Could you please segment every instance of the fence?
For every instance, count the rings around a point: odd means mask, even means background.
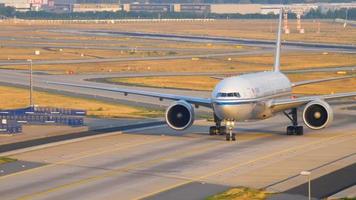
[[[61,108],[45,107],[40,107],[34,106],[36,107],[29,107],[20,109],[6,110],[0,110],[0,121],[1,119],[0,128],[0,133],[17,133],[22,132],[22,124],[48,125],[49,124],[61,125],[74,126],[84,126],[84,116],[86,116],[86,110],[70,109]]]

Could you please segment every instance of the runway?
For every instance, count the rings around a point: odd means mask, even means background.
[[[53,48],[86,49],[117,50],[130,50],[135,49],[139,51],[171,51],[184,53],[180,55],[154,56],[124,57],[110,57],[71,59],[51,60],[53,59],[43,60],[33,60],[32,64],[37,65],[77,64],[94,63],[117,62],[142,61],[169,60],[200,58],[208,58],[232,56],[241,56],[256,55],[270,53],[274,51],[275,41],[250,39],[203,36],[168,34],[158,34],[135,32],[111,31],[106,31],[90,30],[86,31],[78,30],[68,30],[64,29],[58,30],[51,30],[43,30],[43,31],[60,33],[66,35],[79,35],[95,37],[100,36],[112,37],[114,41],[100,40],[85,40],[67,39],[31,38],[21,38],[17,37],[1,36],[0,39],[4,43],[0,45],[5,47],[26,48]],[[143,40],[145,44],[148,42],[144,40],[160,40],[197,43],[219,43],[257,47],[260,49],[241,51],[199,49],[198,55],[196,49],[166,48],[147,46],[149,47],[130,47],[122,41],[115,41],[115,37],[132,37],[139,40]],[[352,54],[356,52],[356,48],[354,45],[336,44],[325,44],[302,42],[296,42],[284,41],[283,44],[284,51],[320,51],[327,52],[350,53]],[[24,60],[0,60],[0,66],[29,65],[28,61]],[[21,43],[13,43],[13,41],[19,42]]]
[[[46,40],[42,41],[43,40],[40,41],[45,43],[46,44],[40,43],[20,43],[22,44],[14,43],[5,43],[0,45],[3,47],[28,48],[44,48],[61,49],[59,48],[66,49],[88,49],[111,50],[121,50],[130,51],[134,50],[139,51],[167,51],[186,52],[193,53],[191,52],[196,52],[196,50],[187,49],[171,48],[167,48],[161,47],[163,48],[145,47],[138,47],[118,46],[110,46],[110,43],[105,44],[105,41],[100,40],[95,43],[91,45],[90,43],[88,44],[86,40],[85,43],[82,41],[73,41],[73,43],[71,43],[67,44],[68,40],[67,42],[61,41],[55,41],[60,44],[55,44],[51,43],[50,44],[51,40]],[[211,50],[201,49],[202,52],[211,52]],[[16,38],[16,41],[20,41],[23,39],[21,38]],[[0,41],[1,40],[5,38],[0,37]],[[218,52],[223,50],[214,50]],[[29,41],[34,42],[34,41],[29,40]],[[112,41],[111,40],[111,45],[112,45]],[[116,44],[119,45],[120,43]]]
[[[143,57],[145,56],[139,57],[128,57],[106,58],[83,59],[74,59],[52,60],[35,60],[31,63],[34,65],[39,65],[62,64],[72,64],[93,63],[116,62],[139,61],[165,60],[189,59],[196,57],[201,58],[226,57],[224,56],[250,55],[254,55],[271,52],[269,50],[255,50],[257,51],[235,52],[217,53],[195,54],[186,55],[168,56],[151,56]],[[30,63],[25,60],[14,60],[12,61],[0,61],[0,66],[23,65],[27,65]]]
[[[223,136],[211,136],[207,135],[209,123],[204,121],[197,121],[192,128],[182,133],[175,132],[165,126],[138,130],[126,131],[122,134],[101,137],[19,154],[11,156],[21,160],[46,164],[36,168],[0,177],[0,191],[3,199],[140,199],[147,198],[152,199],[168,190],[179,190],[188,184],[198,185],[204,188],[205,183],[208,189],[214,186],[222,188],[242,185],[257,188],[265,188],[269,191],[280,192],[286,191],[304,183],[307,179],[298,175],[302,170],[311,170],[313,179],[350,165],[356,162],[356,150],[354,145],[356,141],[356,112],[341,110],[346,105],[340,104],[335,107],[335,121],[331,127],[318,131],[305,130],[305,136],[285,136],[284,129],[289,123],[285,117],[280,115],[262,122],[239,123],[236,130],[238,137],[238,142],[226,142]]]
[[[265,47],[274,47],[276,42],[271,40],[253,39],[235,38],[225,37],[221,37],[189,35],[169,34],[150,33],[140,32],[111,31],[102,31],[94,30],[90,31],[68,30],[61,30],[57,31],[62,33],[81,34],[85,35],[116,36],[126,36],[138,38],[152,39],[167,40],[179,41],[190,42],[204,42],[221,43],[238,44],[250,46]],[[307,42],[297,41],[283,41],[283,46],[289,49],[301,49],[305,50],[309,49],[331,51],[341,51],[356,52],[356,46],[352,45],[340,44],[327,44]],[[57,32],[55,29],[51,31]]]

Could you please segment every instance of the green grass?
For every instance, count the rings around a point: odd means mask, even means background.
[[[263,200],[267,198],[270,194],[263,190],[256,189],[243,187],[236,187],[238,188],[233,188],[226,191],[207,198],[206,200]]]
[[[10,162],[14,162],[18,160],[16,159],[6,157],[0,157],[0,164],[9,163]]]

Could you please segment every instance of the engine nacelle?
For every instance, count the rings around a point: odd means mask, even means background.
[[[178,101],[176,102],[175,102],[167,108],[165,117],[166,121],[169,126],[170,127],[175,130],[184,130],[188,128],[193,124],[194,120],[194,110],[193,106],[185,101]]]
[[[312,129],[316,130],[324,128],[329,125],[330,125],[333,120],[333,111],[329,104],[324,101],[320,100],[316,100],[307,104],[304,109],[303,114],[303,118],[305,125]]]

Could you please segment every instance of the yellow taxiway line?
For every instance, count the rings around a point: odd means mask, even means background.
[[[147,141],[139,143],[131,144],[132,145],[121,146],[117,148],[107,149],[100,151],[96,151],[94,154],[93,152],[87,153],[87,152],[83,155],[73,158],[66,160],[61,161],[46,165],[41,166],[36,168],[29,169],[27,170],[14,173],[2,176],[0,176],[0,180],[14,176],[21,175],[19,174],[24,174],[28,173],[55,166],[60,165],[66,164],[67,163],[85,158],[86,158],[111,152],[124,150],[130,148],[132,148],[143,145],[153,143],[162,141],[170,139],[167,137],[163,137],[165,138],[160,138],[156,140],[151,141]]]
[[[192,149],[188,151],[186,149],[167,155],[152,160],[136,163],[122,168],[111,170],[102,174],[97,175],[65,184],[59,186],[23,196],[18,198],[22,200],[27,199],[31,199],[45,195],[59,190],[82,185],[88,183],[101,179],[108,177],[112,177],[112,175],[116,175],[123,172],[127,172],[138,168],[152,165],[168,159],[187,156],[195,154],[217,146],[232,144],[230,143],[223,143],[219,142],[198,147]],[[243,166],[262,160],[273,157],[277,155],[296,150],[301,149],[305,147],[310,146],[350,135],[341,134],[333,136],[320,140],[302,145],[286,149],[279,151],[251,160],[228,167],[205,175],[193,178],[186,177],[180,176],[166,176],[169,177],[183,180],[183,182],[178,184],[173,185],[145,195],[138,198],[137,199],[145,198],[186,184],[196,181],[200,181],[205,178],[220,174],[237,168]],[[52,164],[52,165],[56,165],[71,162],[79,159],[96,155],[116,150],[108,150],[93,154],[87,155],[81,157],[68,160]],[[165,140],[163,139],[142,143],[130,146],[124,148],[128,148],[140,145],[161,141]],[[30,171],[28,170],[23,172]],[[119,150],[120,148],[116,149]]]
[[[116,169],[111,170],[102,174],[75,181],[58,186],[48,189],[34,193],[25,195],[16,199],[20,200],[24,200],[31,199],[64,189],[72,187],[78,186],[92,182],[101,179],[122,173],[132,171],[140,167],[147,167],[161,162],[172,158],[176,158],[183,157],[195,154],[206,151],[207,149],[211,149],[215,147],[221,146],[225,146],[233,144],[236,144],[236,142],[231,143],[227,143],[225,141],[221,142],[215,142],[205,145],[193,148],[188,150],[184,149],[180,151],[176,151],[172,153],[152,160],[144,161],[132,164],[128,166]],[[187,181],[193,181],[191,178],[187,177],[171,175],[159,175],[163,177],[179,179]],[[259,138],[264,137],[272,137],[276,135],[266,135],[259,136]],[[256,139],[256,135],[251,139],[246,140],[243,142],[248,142],[248,141]]]
[[[184,182],[169,186],[153,192],[139,197],[134,200],[139,200],[158,194],[168,190],[176,188],[193,182],[200,181],[203,179],[230,171],[240,167],[254,163],[258,161],[273,157],[287,152],[293,151],[321,143],[328,141],[334,140],[339,138],[349,136],[351,135],[353,138],[354,134],[339,134],[341,135],[337,135],[333,136],[320,140],[302,145],[289,148],[259,157],[242,163],[238,163],[229,167],[201,176],[192,179],[188,181],[184,181]]]
[[[180,151],[176,151],[170,154],[162,156],[158,158],[152,160],[144,161],[132,164],[125,167],[120,168],[111,170],[102,174],[75,181],[58,186],[48,189],[19,197],[18,200],[26,200],[31,199],[54,192],[59,190],[81,185],[95,181],[101,179],[122,173],[130,171],[136,169],[140,167],[147,167],[163,161],[175,158],[187,156],[206,151],[207,150],[219,146],[232,144],[231,143],[221,142],[214,142],[207,145],[197,147],[190,149],[184,149]],[[173,176],[172,174],[171,178],[176,178],[186,180],[190,178],[179,176]]]

